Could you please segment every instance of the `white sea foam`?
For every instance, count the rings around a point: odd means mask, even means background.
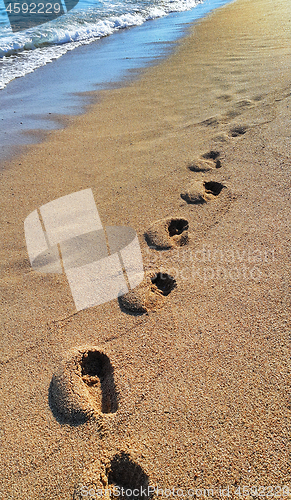
[[[172,12],[190,10],[203,0],[164,0],[154,2],[145,0],[138,3],[133,2],[129,3],[120,0],[115,4],[105,1],[97,7],[90,7],[80,10],[74,10],[62,17],[38,27],[14,34],[7,25],[3,25],[3,10],[1,19],[0,56],[0,89],[5,87],[14,78],[20,77],[60,57],[67,52],[81,45],[90,43],[102,37],[110,35],[120,29],[141,25],[148,20],[165,16]]]

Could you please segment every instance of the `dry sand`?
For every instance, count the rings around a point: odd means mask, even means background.
[[[103,487],[114,481],[135,485],[151,483],[161,488],[184,488],[229,487],[231,497],[238,499],[237,486],[278,486],[276,499],[282,497],[282,486],[291,486],[289,453],[290,395],[288,364],[290,303],[290,140],[291,14],[289,0],[236,0],[193,26],[191,35],[179,43],[172,57],[156,67],[147,69],[139,80],[124,88],[103,92],[100,101],[85,115],[71,119],[64,130],[50,133],[48,139],[12,161],[1,173],[1,354],[1,499],[72,499],[82,484]],[[91,187],[104,225],[127,225],[138,231],[146,272],[163,271],[175,277],[177,285],[159,305],[140,315],[127,314],[116,300],[75,314],[74,304],[64,276],[35,273],[30,267],[24,238],[23,221],[34,209],[58,197]],[[188,221],[188,243],[157,251],[148,247],[143,235],[156,220],[178,218]],[[109,396],[107,410],[100,411],[101,383],[95,391],[89,364],[81,376],[78,346],[97,347],[114,370],[104,382]],[[85,416],[84,421],[59,419],[48,392],[53,375],[58,388],[54,394],[60,406],[70,404]],[[80,376],[90,389],[87,401],[80,383]],[[224,186],[218,194],[210,190],[213,181]],[[196,197],[203,197],[202,203],[188,203]]]

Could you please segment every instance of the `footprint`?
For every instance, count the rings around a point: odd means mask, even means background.
[[[73,498],[75,500],[82,500],[90,494],[90,498],[103,498],[107,500],[114,498],[122,498],[125,500],[147,500],[151,497],[149,477],[139,464],[135,463],[129,454],[122,451],[117,454],[109,461],[102,464],[98,459],[84,472],[80,481],[75,487]]]
[[[209,127],[214,127],[214,128],[218,127],[220,123],[217,117],[211,117],[207,119],[201,122],[200,121],[201,125],[203,125]]]
[[[221,160],[219,159],[220,155],[220,153],[221,152],[212,150],[204,154],[193,161],[193,163],[189,164],[188,168],[192,171],[207,171],[219,168],[221,168]]]
[[[225,133],[223,132],[213,137],[213,141],[218,142],[227,142],[229,140],[229,136]]]
[[[234,105],[238,108],[242,109],[254,107],[254,105],[255,105],[253,101],[249,99],[243,99],[239,101]]]
[[[165,301],[165,297],[170,294],[173,289],[177,286],[175,279],[171,276],[165,273],[158,272],[158,273],[151,272],[147,274],[142,283],[137,287],[126,294],[119,297],[119,303],[122,311],[131,314],[140,315],[150,311],[154,311],[163,307]]]
[[[241,135],[244,135],[247,131],[248,127],[246,126],[239,126],[239,125],[231,128],[229,134],[232,137],[237,137]]]
[[[149,227],[144,236],[149,246],[153,247],[157,249],[168,249],[174,247],[182,246],[186,244],[188,240],[188,229],[189,225],[187,220],[183,218],[168,218],[166,219],[162,219],[155,222]]]
[[[264,97],[264,95],[260,94],[256,96],[252,99],[256,102],[257,102],[261,101]]]
[[[149,476],[143,471],[142,467],[134,462],[128,453],[123,452],[116,454],[106,468],[106,474],[108,478],[109,489],[113,490],[118,488],[119,490],[124,489],[125,493],[123,497],[126,500],[131,500],[132,498],[141,499],[146,499],[150,498],[149,489]],[[137,490],[141,493],[138,495],[130,494],[126,494],[134,491],[132,490]]]
[[[189,204],[202,204],[212,200],[216,198],[226,186],[218,182],[214,181],[209,181],[197,180],[191,182],[188,186],[181,194],[181,198]]]
[[[242,114],[242,111],[238,109],[237,110],[233,109],[229,111],[225,114],[225,121],[226,123],[236,118]]]
[[[229,102],[233,100],[233,96],[229,94],[223,94],[219,96],[218,95],[216,99],[218,100],[222,100],[226,102]]]
[[[157,288],[159,292],[163,294],[163,296],[166,296],[170,294],[173,289],[177,286],[174,278],[167,274],[158,272],[160,273],[155,274],[151,279],[152,284]]]
[[[84,346],[72,349],[62,360],[57,371],[53,375],[49,391],[49,403],[52,411],[56,419],[61,423],[69,423],[75,425],[83,423],[98,414],[107,414],[116,412],[118,408],[118,401],[113,374],[114,370],[107,355],[100,351],[95,347]]]

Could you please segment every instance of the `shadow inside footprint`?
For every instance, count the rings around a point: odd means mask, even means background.
[[[152,283],[156,286],[161,293],[165,296],[169,295],[173,289],[177,286],[176,280],[171,276],[165,273],[158,272],[155,276],[151,278]]]
[[[113,375],[113,368],[108,357],[104,353],[95,350],[84,353],[81,365],[82,375],[82,380],[88,387],[90,393],[94,398],[94,388],[100,386],[102,402],[101,403],[101,409],[102,413],[112,413],[117,412],[118,406]]]
[[[244,135],[247,131],[247,127],[245,126],[234,126],[230,131],[231,138],[232,137],[237,137],[241,135]]]
[[[120,487],[113,490],[120,491],[118,498],[122,497],[123,499],[128,500],[136,499],[137,500],[141,499],[146,500],[151,496],[149,492],[149,477],[143,470],[141,466],[137,464],[131,459],[130,455],[124,452],[118,453],[120,454],[115,455],[106,469],[106,474],[108,478],[108,483],[109,487]],[[134,497],[132,493],[135,489]],[[125,493],[122,495],[122,490]],[[138,490],[139,494],[136,493]]]
[[[189,225],[187,220],[183,219],[172,219],[168,227],[169,236],[171,237],[182,234],[183,232],[188,230]]]
[[[79,425],[87,421],[95,415],[102,413],[107,414],[116,412],[118,408],[118,397],[114,380],[114,370],[109,359],[106,355],[95,348],[85,348],[72,349],[61,362],[57,370],[54,374],[52,378],[49,390],[49,404],[52,412],[58,422],[62,424]]]
[[[218,196],[222,190],[224,186],[220,183],[213,181],[208,181],[210,182],[205,182],[204,185],[206,193],[211,194],[215,196]]]

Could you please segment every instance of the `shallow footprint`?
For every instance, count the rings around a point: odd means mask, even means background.
[[[175,279],[171,276],[165,273],[157,272],[159,273],[149,272],[146,276],[142,283],[130,292],[119,297],[119,303],[122,311],[131,314],[139,315],[150,311],[154,311],[163,307],[165,301],[165,297],[170,294],[173,289],[177,286]]]
[[[216,181],[211,181],[197,180],[191,182],[181,194],[181,198],[189,204],[202,204],[212,200],[216,198],[226,186]]]
[[[195,159],[194,160],[193,162],[189,164],[188,168],[192,171],[198,172],[199,171],[207,171],[215,169],[221,168],[221,164],[220,153],[219,151],[212,150],[208,152]]]
[[[237,102],[236,102],[235,106],[240,109],[250,108],[255,106],[255,102],[249,99],[242,99]]]
[[[231,128],[229,134],[232,137],[237,137],[243,135],[247,132],[248,127],[246,126],[238,125]]]
[[[102,498],[109,500],[115,497],[118,498],[122,497],[125,500],[148,500],[151,496],[149,491],[149,477],[139,464],[135,463],[129,454],[124,452],[121,452],[113,456],[111,460],[104,464],[97,460],[84,472],[80,481],[75,488],[73,500],[81,500],[89,494],[94,498]],[[122,495],[122,490],[125,493]]]
[[[157,249],[167,249],[175,247],[182,246],[186,244],[188,240],[188,229],[189,225],[187,220],[183,218],[168,218],[166,219],[162,219],[155,222],[149,227],[144,236],[149,246],[153,247]]]
[[[49,391],[49,401],[51,409],[56,419],[61,423],[69,423],[75,425],[83,423],[96,415],[103,413],[113,413],[117,411],[118,407],[117,393],[116,391],[113,374],[114,370],[107,355],[100,351],[95,347],[84,346],[72,349],[67,354],[62,360],[57,370],[53,375]]]

